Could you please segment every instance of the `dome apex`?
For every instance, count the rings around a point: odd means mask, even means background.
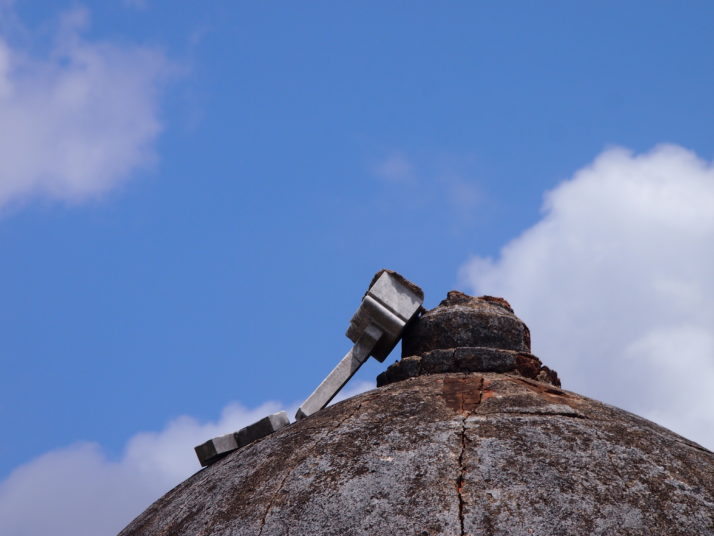
[[[537,357],[530,353],[531,342],[529,328],[514,313],[510,305],[505,299],[491,296],[472,297],[458,291],[450,291],[445,299],[437,306],[412,321],[405,330],[402,342],[402,359],[392,365],[377,378],[378,387],[419,375],[453,372],[513,372],[529,378],[561,386],[556,372],[543,365]]]
[[[714,535],[714,453],[649,421],[622,410],[559,388],[557,376],[530,353],[530,333],[505,300],[486,296],[475,298],[453,290],[440,305],[405,324],[402,359],[378,377],[380,387],[323,409],[225,455],[160,498],[119,534],[123,536],[282,536],[288,534],[334,536],[440,535],[444,536],[529,534],[535,536],[566,536],[571,534],[701,536]]]

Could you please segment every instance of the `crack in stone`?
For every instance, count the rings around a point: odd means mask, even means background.
[[[263,530],[268,516],[274,505],[276,499],[288,478],[294,471],[299,463],[286,472],[286,473],[272,496],[268,505],[262,517],[258,536],[262,536]],[[314,440],[309,450],[308,458],[312,454],[321,440],[337,430],[349,419],[355,415],[361,408],[363,402],[360,402],[355,410],[351,412],[334,426],[330,431],[320,434],[318,438]]]
[[[575,419],[582,419],[586,420],[589,419],[587,416],[580,414],[560,412],[534,411],[502,411],[497,414],[506,416],[529,417],[540,417],[544,416],[548,417],[557,416],[567,417]]]
[[[463,458],[465,450],[466,440],[466,416],[464,416],[462,420],[461,439],[461,451],[459,457],[459,464],[460,472],[456,482],[458,498],[458,511],[460,526],[460,532],[461,536],[464,536],[464,500],[462,492],[464,483],[465,470],[463,464]]]
[[[293,467],[287,472],[281,481],[271,499],[262,518],[258,536],[261,536],[269,513],[273,506],[276,498],[282,489],[285,482],[289,476],[294,471],[295,467]]]
[[[361,408],[364,402],[360,402],[356,408],[345,417],[341,420],[338,423],[330,432],[331,433],[337,431],[347,420],[351,418],[358,413]]]
[[[460,397],[460,411],[463,415],[461,423],[460,440],[460,451],[458,459],[459,467],[459,474],[456,480],[456,487],[458,499],[458,510],[460,529],[460,535],[465,536],[464,516],[465,502],[463,495],[463,489],[465,481],[465,476],[464,457],[466,449],[466,422],[468,418],[472,413],[473,409],[469,410],[465,409],[465,398],[462,393]],[[479,383],[479,395],[478,404],[483,394],[483,387],[484,381],[482,377]]]

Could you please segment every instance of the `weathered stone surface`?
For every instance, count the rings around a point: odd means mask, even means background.
[[[526,325],[516,316],[508,303],[504,299],[487,296],[473,297],[452,290],[439,306],[414,319],[404,331],[402,350],[403,359],[392,365],[377,378],[378,387],[420,375],[453,372],[501,372],[514,371],[527,378],[535,379],[559,386],[560,382],[556,372],[544,366],[538,358],[530,353],[530,333]]]
[[[451,291],[446,301],[412,323],[404,347],[419,351],[390,366],[378,379],[379,388],[327,408],[228,455],[192,477],[161,498],[123,531],[120,536],[221,536],[310,534],[350,536],[411,535],[649,535],[714,535],[714,453],[644,419],[560,388],[557,375],[530,353],[530,333],[502,298],[474,298]]]
[[[493,348],[463,347],[454,349],[454,360],[463,371],[472,372],[505,372],[513,370],[516,366],[517,361],[516,356],[513,352],[501,350]]]
[[[694,536],[714,534],[714,453],[638,416],[515,373],[449,374],[413,377],[348,399],[234,452],[186,480],[152,505],[123,531],[120,536],[297,535],[374,536],[387,535],[643,535]]]
[[[402,356],[423,355],[431,350],[464,347],[486,347],[530,353],[530,333],[526,325],[514,315],[512,310],[505,300],[486,296],[475,298],[456,291],[450,291],[447,298],[441,302],[439,306],[426,312],[404,330],[402,345]]]
[[[427,352],[422,356],[409,356],[389,366],[387,370],[380,374],[377,378],[378,387],[420,375],[454,372],[506,372],[511,371],[526,377],[560,386],[560,381],[556,373],[542,364],[537,357],[529,353],[481,347],[464,347],[460,348],[431,350]]]

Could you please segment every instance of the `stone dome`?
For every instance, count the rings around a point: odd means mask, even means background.
[[[453,291],[445,301],[413,322],[404,333],[403,358],[378,377],[380,387],[329,407],[234,452],[197,473],[159,499],[119,534],[123,536],[282,535],[419,535],[714,535],[714,453],[639,416],[559,388],[558,376],[530,353],[530,333],[504,300],[489,297],[473,298]]]

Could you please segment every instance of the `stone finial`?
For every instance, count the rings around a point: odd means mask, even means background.
[[[436,307],[415,320],[404,331],[402,342],[402,358],[377,377],[377,385],[381,386],[415,376],[451,372],[511,372],[559,386],[560,382],[556,372],[542,365],[539,359],[530,353],[531,345],[529,329],[514,313],[509,303],[505,299],[488,296],[472,297],[457,291],[450,291],[445,299]]]

